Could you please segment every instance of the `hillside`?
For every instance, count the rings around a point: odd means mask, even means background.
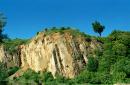
[[[12,40],[4,40],[0,47],[0,61],[2,62],[0,66],[1,66],[0,75],[0,80],[4,80],[3,79],[7,80],[7,82],[0,82],[3,83],[11,83],[16,82],[20,83],[22,82],[40,84],[40,83],[49,84],[56,84],[56,85],[61,83],[70,84],[82,84],[86,83],[95,84],[107,84],[126,83],[130,83],[130,32],[120,31],[114,31],[107,37],[98,37],[90,36],[77,30],[63,27],[59,29],[52,27],[54,28],[48,29],[43,30],[45,31],[39,32],[38,32],[36,36],[34,38],[27,40],[18,39]]]

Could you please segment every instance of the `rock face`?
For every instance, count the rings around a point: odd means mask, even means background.
[[[2,62],[3,61],[5,56],[5,52],[3,46],[0,46],[0,62]]]
[[[101,44],[94,39],[86,38],[82,37],[81,35],[73,36],[71,33],[67,32],[62,34],[60,33],[55,33],[47,35],[45,32],[41,32],[35,37],[31,40],[29,44],[19,46],[19,48],[16,53],[15,53],[12,55],[7,52],[1,44],[0,49],[0,62],[4,62],[5,63],[7,67],[14,66],[19,66],[22,68],[32,68],[30,69],[37,71],[35,72],[42,71],[49,71],[54,75],[52,76],[56,76],[57,73],[66,77],[71,78],[80,73],[80,71],[84,68],[87,63],[88,59],[87,57],[91,55],[95,56],[94,55],[94,50],[97,49],[101,50]],[[17,73],[15,74],[19,74],[21,73]],[[25,72],[25,69],[24,70]]]
[[[10,54],[5,50],[3,45],[0,45],[0,62],[3,62],[6,66],[7,67],[20,66],[21,65],[21,61],[19,53],[19,51],[18,51],[12,55],[13,54]]]
[[[41,71],[49,71],[55,76],[57,73],[62,75],[66,77],[72,78],[79,73],[82,69],[87,63],[87,57],[91,54],[93,54],[94,50],[100,48],[100,43],[92,39],[86,39],[83,37],[79,36],[75,37],[73,36],[69,33],[59,34],[61,33],[56,33],[49,35],[47,35],[42,32],[35,37],[34,37],[28,45],[22,45],[20,46],[21,54],[20,52],[21,62],[21,67],[28,67],[36,71],[36,72]]]

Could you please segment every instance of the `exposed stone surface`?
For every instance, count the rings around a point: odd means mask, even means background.
[[[18,52],[20,51],[18,51],[12,55],[10,54],[5,50],[3,45],[0,45],[0,62],[3,62],[6,66],[7,67],[20,66],[21,65],[21,61],[19,53]]]
[[[2,62],[3,61],[5,56],[5,52],[3,46],[0,46],[0,62]]]
[[[83,37],[80,36],[80,35],[76,37],[72,36],[71,33],[66,33],[62,34],[58,33],[54,33],[50,35],[45,35],[44,32],[41,32],[35,37],[31,40],[29,44],[25,45],[21,45],[16,53],[12,55],[9,54],[5,51],[3,46],[0,46],[0,61],[2,62],[6,62],[7,66],[9,65],[14,66],[21,66],[21,68],[32,68],[30,69],[37,71],[35,72],[42,71],[50,71],[55,77],[56,73],[60,74],[66,77],[72,78],[76,75],[84,68],[87,63],[88,59],[87,58],[90,54],[94,55],[94,50],[97,49],[101,49],[101,44],[95,40],[93,39],[87,39]],[[14,74],[11,78],[18,75],[16,75]],[[19,71],[15,74],[20,74]]]
[[[32,39],[32,41],[27,45],[22,45],[21,48],[21,58],[22,64],[21,66],[23,67],[27,65],[32,69],[36,71],[36,72],[40,71],[44,71],[46,70],[52,72],[53,75],[55,76],[56,73],[60,73],[62,75],[67,77],[72,78],[80,72],[83,67],[87,64],[87,58],[88,54],[92,54],[91,52],[100,46],[96,41],[92,40],[88,42],[86,42],[85,38],[81,37],[82,36],[73,37],[71,34],[67,33],[63,34],[57,33],[50,35],[47,36],[43,33],[39,33],[39,35]]]

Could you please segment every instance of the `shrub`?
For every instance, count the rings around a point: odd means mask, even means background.
[[[54,78],[52,74],[50,73],[52,72],[44,72],[40,74],[40,75],[42,82],[50,82],[54,80]]]
[[[126,58],[123,58],[118,61],[113,65],[111,71],[112,69],[113,74],[117,72],[123,72],[127,75],[125,76],[130,75],[130,59]],[[129,78],[130,78],[130,77],[129,76]]]
[[[98,67],[98,60],[94,57],[88,57],[87,70],[89,71],[96,72]]]
[[[19,67],[15,66],[14,67],[10,67],[7,71],[8,75],[10,76],[15,73],[15,72],[19,70]]]
[[[113,83],[124,83],[124,82],[126,75],[124,72],[116,72],[114,73],[112,79],[113,77]]]
[[[46,35],[50,35],[54,33],[58,33],[63,34],[66,32],[67,34],[67,32],[71,34],[75,37],[78,36],[82,36],[88,38],[89,38],[91,37],[83,32],[81,32],[77,29],[74,29],[70,27],[58,27],[60,28],[56,27],[53,27],[51,28],[46,31],[45,32]]]
[[[85,83],[89,83],[93,77],[94,75],[94,73],[92,72],[90,72],[86,70],[82,71],[75,79],[76,83],[82,84]]]
[[[3,44],[4,44],[5,48],[6,49],[8,53],[12,54],[17,53],[18,46],[26,43],[28,40],[25,40],[16,38],[16,39],[13,40],[9,39],[5,40]]]
[[[118,42],[115,42],[112,49],[115,54],[115,55],[126,56],[127,49],[125,45]]]
[[[36,83],[39,83],[39,78],[40,80],[39,74],[34,71],[30,69],[29,69],[25,72],[24,73],[24,74],[18,78],[14,79],[18,82],[29,83],[34,83],[32,82]]]
[[[7,82],[6,79],[8,77],[7,68],[6,68],[4,63],[0,62],[0,84],[6,85]]]
[[[57,73],[56,76],[56,82],[59,83],[68,83],[69,81],[70,80],[61,75]]]

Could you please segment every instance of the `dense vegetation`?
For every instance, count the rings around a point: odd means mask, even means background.
[[[7,84],[9,80],[8,81],[8,77],[15,73],[15,72],[20,68],[16,66],[14,67],[6,68],[5,64],[4,63],[0,63],[0,85],[6,85]]]
[[[96,57],[92,56],[89,56],[88,59],[88,63],[82,72],[77,76],[73,79],[69,79],[57,74],[56,78],[54,78],[50,72],[39,72],[37,73],[33,71],[30,69],[24,73],[21,77],[15,79],[12,82],[24,83],[25,85],[29,83],[39,84],[39,85],[43,83],[47,85],[54,84],[54,85],[61,84],[70,84],[68,85],[75,84],[82,84],[86,83],[91,84],[105,84],[124,83],[130,83],[130,32],[120,31],[114,30],[109,36],[104,38],[98,37],[92,37],[103,43],[103,51],[96,50],[95,53],[96,53]],[[7,79],[8,81],[8,76],[9,76],[17,71],[17,69],[16,67],[7,69],[2,67],[4,67],[5,66],[1,64],[0,75],[0,80],[4,80]],[[19,46],[17,45],[27,42],[19,39],[16,39],[9,42],[5,42],[7,46],[5,47],[15,52],[15,48],[14,50],[13,47]],[[66,31],[62,31],[69,28],[67,28],[63,29],[46,29],[47,33],[47,34],[51,34],[55,32],[59,32],[60,31],[61,33]],[[77,30],[73,31],[73,28],[68,30],[73,32],[75,36],[80,34],[87,37],[89,36],[83,33],[81,33]],[[10,84],[10,81],[9,82]]]
[[[25,44],[30,40],[26,39],[17,39],[19,38],[13,39],[11,39],[7,38],[9,39],[4,39],[2,44],[3,44],[5,49],[9,54],[13,54],[17,52],[19,46],[23,44]]]

